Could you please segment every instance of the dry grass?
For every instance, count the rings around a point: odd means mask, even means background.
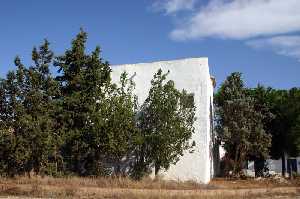
[[[214,178],[210,183],[211,186],[217,187],[223,189],[223,188],[230,189],[236,189],[255,188],[265,188],[284,187],[300,187],[300,178],[292,180],[283,179],[265,178],[256,179],[254,178],[250,178],[246,180],[242,180],[238,179],[237,180],[222,178]]]
[[[106,177],[108,178],[101,177],[95,178],[73,177],[58,178],[48,177],[43,177],[37,176],[29,178],[21,176],[14,178],[0,178],[0,184],[11,184],[26,185],[30,184],[30,185],[34,184],[56,186],[60,186],[83,187],[111,188],[148,189],[165,189],[169,190],[178,189],[182,190],[199,189],[214,189],[217,187],[213,185],[200,184],[193,181],[187,181],[183,182],[179,181],[168,181],[157,179],[153,180],[149,178],[145,178],[139,181],[136,181],[129,178],[118,178]]]
[[[24,177],[19,177],[12,179],[8,179],[4,178],[0,179],[0,196],[23,196],[32,197],[55,198],[87,198],[114,199],[112,198],[121,199],[194,199],[198,198],[209,199],[220,199],[261,198],[277,196],[279,195],[292,197],[300,194],[300,188],[294,187],[297,184],[291,184],[283,186],[274,182],[260,182],[252,180],[242,181],[230,181],[222,179],[217,179],[208,185],[203,185],[193,182],[187,182],[169,181],[145,179],[141,181],[133,181],[127,178],[86,178],[72,177],[68,178],[34,177],[30,178]],[[256,183],[260,183],[259,187]]]

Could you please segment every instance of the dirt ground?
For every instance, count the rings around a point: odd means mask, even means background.
[[[251,178],[244,180],[237,179],[237,180],[232,179],[220,178],[216,178],[211,181],[209,185],[214,186],[218,188],[231,189],[252,188],[262,188],[283,187],[300,187],[300,180],[299,178],[295,179],[292,180],[279,177],[275,177],[271,178]]]
[[[246,199],[250,198],[271,199],[287,198],[292,199],[300,199],[300,180],[294,180],[292,181],[280,178],[276,179],[259,179],[237,180],[219,178],[213,180],[209,185],[204,185],[192,182],[181,182],[157,180],[152,180],[146,179],[142,181],[133,181],[129,179],[118,178],[114,179],[108,178],[80,178],[76,177],[68,178],[51,178],[47,177],[43,178],[39,177],[32,178],[21,177],[13,179],[0,179],[0,195],[3,198],[12,198],[16,199],[25,198],[77,198],[81,199],[86,198],[115,199],[196,199],[200,198],[207,199]]]

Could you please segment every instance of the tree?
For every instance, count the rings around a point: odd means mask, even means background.
[[[55,139],[52,137],[54,133],[53,124],[53,108],[53,97],[58,88],[49,71],[49,65],[52,61],[53,54],[49,49],[49,43],[46,39],[37,51],[35,47],[32,52],[32,59],[35,65],[28,69],[22,64],[20,58],[16,56],[15,63],[17,68],[16,72],[9,72],[5,80],[1,81],[1,131],[1,151],[7,153],[6,157],[2,158],[2,165],[6,165],[4,171],[10,175],[21,174],[25,172],[29,172],[33,170],[36,174],[40,174],[43,169],[43,173],[47,170],[49,157],[53,151],[53,146]]]
[[[270,101],[271,107],[270,109],[273,115],[275,116],[268,127],[272,135],[272,139],[271,156],[276,159],[281,158],[282,160],[282,175],[284,176],[286,172],[286,156],[299,156],[298,146],[299,134],[297,134],[297,125],[299,121],[297,118],[300,114],[300,90],[296,88],[293,88],[289,90],[277,90],[273,89],[269,94],[268,100]]]
[[[297,118],[296,117],[295,122],[291,129],[290,142],[291,140],[291,142],[294,146],[293,145],[293,150],[291,154],[295,156],[298,156],[300,153],[300,113]]]
[[[268,155],[268,149],[271,143],[271,136],[264,131],[262,120],[263,122],[263,115],[259,112],[255,110],[255,102],[253,98],[247,96],[244,84],[241,78],[241,73],[232,73],[221,86],[215,98],[215,100],[217,107],[217,129],[219,138],[228,156],[233,161],[233,173],[236,177],[242,175],[242,170],[247,160],[256,157],[261,157],[266,158]]]
[[[269,87],[267,88],[259,84],[256,88],[250,89],[246,88],[246,95],[251,97],[254,101],[254,109],[262,115],[262,120],[263,128],[268,135],[272,135],[272,123],[275,118],[275,116],[271,111],[273,102],[272,102],[271,98],[271,94],[273,91],[273,89]],[[250,159],[254,160],[254,164],[255,174],[256,177],[260,177],[264,176],[264,172],[268,169],[267,166],[266,160],[264,156],[255,156],[250,158]]]
[[[29,145],[26,139],[27,135],[22,126],[24,120],[25,108],[23,102],[24,102],[25,84],[25,73],[26,71],[18,56],[15,60],[15,64],[17,68],[16,72],[12,71],[8,72],[6,79],[1,80],[1,113],[0,146],[0,153],[1,157],[0,164],[0,169],[2,174],[10,176],[13,176],[17,174],[24,174],[28,169],[27,165],[30,154]]]
[[[32,59],[34,63],[26,72],[26,90],[24,96],[24,101],[25,113],[23,117],[22,129],[26,132],[27,136],[26,140],[29,142],[30,150],[30,158],[27,164],[28,169],[32,169],[37,174],[49,172],[51,162],[49,162],[49,158],[53,159],[54,155],[56,160],[52,163],[56,164],[57,159],[56,154],[58,153],[57,149],[59,148],[58,144],[59,136],[56,134],[54,114],[55,104],[55,99],[59,92],[57,83],[51,75],[50,70],[50,65],[53,59],[53,53],[49,48],[49,43],[46,39],[43,44],[37,49],[35,46],[32,51]]]
[[[99,100],[99,112],[97,112],[98,119],[103,121],[95,123],[95,128],[98,129],[100,128],[104,130],[98,135],[98,139],[102,139],[97,142],[102,145],[102,156],[103,162],[108,163],[112,166],[113,170],[112,169],[113,175],[122,175],[127,174],[128,167],[125,166],[131,161],[132,152],[135,147],[138,130],[136,126],[137,102],[137,97],[133,94],[134,86],[132,79],[128,79],[127,73],[121,74],[119,85],[112,84],[107,92],[106,96]]]
[[[193,95],[188,93],[184,90],[181,92],[175,88],[174,82],[170,80],[166,82],[166,80],[168,73],[163,73],[161,69],[154,75],[148,96],[141,108],[138,119],[138,125],[140,129],[140,135],[136,158],[137,158],[135,167],[137,172],[146,172],[154,166],[156,175],[161,169],[168,169],[171,164],[175,164],[183,154],[184,151],[192,148],[192,144],[189,140],[194,132],[195,110]]]
[[[113,162],[116,166],[113,172],[118,175],[121,164],[121,159],[128,154],[132,145],[133,134],[136,130],[135,121],[135,100],[132,93],[133,87],[132,83],[127,77],[125,73],[121,76],[121,86],[112,83],[110,74],[111,70],[109,63],[102,60],[100,56],[100,48],[96,47],[94,51],[90,54],[85,54],[85,44],[87,39],[87,35],[82,29],[72,43],[71,49],[66,51],[62,56],[56,58],[55,65],[59,68],[60,76],[56,77],[60,83],[60,87],[62,95],[60,100],[61,102],[61,117],[64,122],[62,128],[65,136],[65,140],[62,151],[66,165],[66,169],[80,175],[103,175],[107,172],[105,168],[108,163]]]
[[[10,176],[34,173],[40,175],[74,174],[83,176],[114,175],[133,174],[139,177],[154,168],[156,175],[160,169],[168,169],[171,164],[175,164],[183,154],[185,150],[191,149],[194,143],[189,141],[194,131],[195,109],[193,95],[176,89],[173,81],[166,81],[167,73],[163,74],[161,69],[155,74],[148,97],[142,107],[138,107],[137,98],[134,94],[134,81],[124,72],[120,77],[120,82],[116,84],[111,82],[111,68],[108,62],[101,58],[100,46],[87,55],[85,51],[87,35],[82,29],[71,44],[71,48],[65,51],[63,55],[55,57],[49,47],[49,43],[46,39],[41,46],[32,50],[32,58],[33,64],[29,67],[24,66],[18,56],[15,60],[16,70],[9,72],[5,78],[0,80],[0,174]],[[52,65],[58,67],[58,75],[55,77],[50,73]]]
[[[72,42],[71,49],[67,50],[63,55],[56,58],[54,65],[59,68],[60,75],[56,78],[60,85],[61,95],[60,99],[61,113],[59,114],[63,122],[61,125],[62,133],[64,136],[64,143],[62,147],[62,152],[64,159],[66,170],[77,173],[81,175],[87,175],[87,170],[85,169],[87,157],[92,153],[86,141],[90,139],[87,132],[91,123],[90,114],[90,110],[97,100],[93,94],[98,91],[96,88],[101,88],[102,86],[99,82],[99,78],[95,80],[91,78],[89,80],[92,82],[85,81],[88,76],[85,71],[88,67],[95,72],[96,77],[100,77],[101,74],[97,73],[99,69],[99,62],[102,66],[101,60],[97,59],[93,59],[89,56],[85,54],[85,44],[87,39],[87,35],[82,29],[80,32]],[[90,63],[92,59],[95,62],[94,65]],[[98,49],[94,54],[100,53]]]
[[[288,92],[286,104],[286,108],[283,113],[284,114],[286,115],[286,121],[285,121],[288,125],[289,129],[288,127],[286,130],[285,136],[288,144],[287,145],[287,152],[289,156],[295,157],[300,155],[299,147],[299,143],[300,135],[298,131],[299,130],[298,125],[299,127],[300,105],[300,89],[298,88],[293,88],[288,91]]]

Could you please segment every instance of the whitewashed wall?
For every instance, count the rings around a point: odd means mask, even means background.
[[[185,59],[170,61],[163,61],[150,63],[130,64],[115,66],[112,67],[113,71],[112,78],[114,82],[118,82],[121,73],[125,71],[131,76],[136,74],[133,78],[136,84],[136,88],[135,91],[139,99],[139,103],[142,104],[148,94],[151,85],[150,83],[153,76],[160,68],[165,72],[170,71],[168,78],[175,82],[175,86],[179,89],[184,89],[194,94],[194,98],[196,107],[196,112],[195,133],[192,137],[191,141],[195,140],[196,144],[194,153],[185,152],[184,156],[180,158],[179,162],[175,165],[172,165],[169,170],[161,173],[161,174],[165,179],[182,180],[193,180],[198,182],[207,183],[209,182],[213,174],[212,155],[210,150],[211,146],[210,104],[213,97],[213,87],[210,76],[208,62],[208,58],[188,58],[190,59]]]
[[[268,159],[266,160],[268,169],[269,169],[269,173],[272,175],[277,174],[277,175],[281,175],[282,173],[282,160],[281,158],[276,160],[274,159]],[[255,176],[254,161],[249,161],[248,164],[248,169],[246,171],[249,176]],[[297,173],[300,174],[300,157],[296,157],[297,163]],[[288,165],[287,160],[288,158],[285,159],[286,171],[286,177],[288,177],[287,166]]]

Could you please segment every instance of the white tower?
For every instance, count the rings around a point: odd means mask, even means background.
[[[176,88],[181,90],[184,89],[193,94],[196,108],[195,132],[191,139],[191,140],[196,142],[193,153],[185,152],[176,165],[172,165],[169,170],[160,173],[165,179],[180,180],[182,181],[191,180],[204,183],[208,183],[213,175],[214,168],[213,164],[212,145],[212,124],[211,117],[213,98],[213,85],[209,71],[208,58],[188,58],[190,59],[185,59],[169,61],[163,61],[150,63],[130,64],[114,66],[112,68],[112,80],[117,83],[122,72],[126,71],[130,77],[134,75],[133,79],[136,85],[135,92],[139,99],[139,103],[143,103],[147,96],[151,85],[151,79],[153,79],[153,75],[161,68],[165,72],[170,71],[168,78],[174,81]]]

